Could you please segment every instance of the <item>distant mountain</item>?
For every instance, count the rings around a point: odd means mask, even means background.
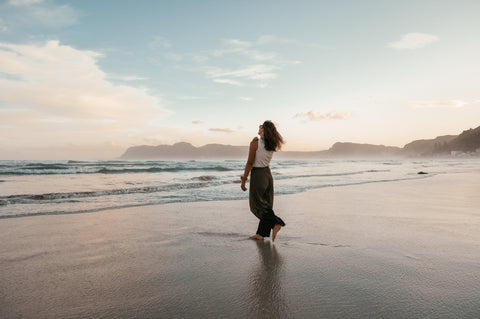
[[[248,147],[244,146],[238,146],[215,144],[210,144],[199,147],[195,147],[189,143],[182,142],[171,145],[166,145],[150,146],[146,145],[129,147],[121,157],[123,159],[191,159],[214,158],[234,158],[245,157],[248,152]]]
[[[146,145],[130,147],[121,157],[123,159],[206,159],[219,158],[242,159],[248,156],[248,146],[237,146],[217,144],[210,144],[199,147],[195,147],[188,143],[182,142],[171,145],[148,146]],[[281,159],[302,159],[325,158],[350,157],[362,158],[367,157],[387,157],[398,156],[402,148],[379,145],[348,143],[335,143],[329,150],[309,152],[296,152],[282,151],[277,153],[275,157]]]
[[[453,135],[440,136],[433,139],[423,140],[417,140],[407,144],[403,148],[379,145],[337,142],[329,150],[310,152],[293,152],[283,151],[276,154],[276,158],[287,159],[340,158],[370,158],[375,157],[379,158],[394,157],[418,157],[429,156],[450,155],[451,151],[468,152],[474,152],[480,148],[480,127],[468,130],[457,136]],[[200,147],[196,147],[189,143],[182,142],[171,145],[166,145],[150,146],[146,145],[130,147],[120,158],[125,159],[239,159],[245,159],[248,155],[248,146],[237,146],[217,144],[208,144]]]
[[[464,131],[457,137],[447,143],[446,147],[445,147],[447,151],[475,152],[480,148],[480,126],[476,128]]]
[[[447,135],[445,136],[440,136],[434,139],[429,139],[417,140],[410,143],[406,144],[402,150],[402,155],[409,156],[428,156],[434,153],[441,147],[448,144],[451,141],[457,137],[457,135]]]
[[[452,135],[440,136],[434,139],[414,141],[404,146],[402,153],[406,156],[429,156],[450,155],[452,151],[467,153],[471,153],[476,152],[477,149],[480,149],[480,126],[476,128],[464,131],[459,135]]]
[[[399,156],[401,148],[381,145],[364,144],[350,143],[346,143],[336,142],[328,151],[328,156],[332,157],[386,157]]]
[[[309,159],[324,158],[328,157],[328,150],[323,150],[325,151],[282,151],[278,152],[275,154],[275,158],[282,159]]]

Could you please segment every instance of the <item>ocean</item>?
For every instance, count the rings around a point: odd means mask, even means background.
[[[226,160],[132,161],[113,160],[109,161],[0,161],[0,218],[14,218],[27,216],[94,212],[117,208],[164,204],[165,203],[248,199],[248,193],[240,190],[240,177],[243,173],[246,160]],[[478,170],[480,158],[465,159],[456,159],[347,160],[273,160],[271,166],[275,182],[275,195],[300,193],[310,189],[370,183],[391,182],[412,179],[426,178],[439,174],[450,174]],[[429,174],[417,174],[422,171]]]
[[[401,318],[479,318],[480,265],[479,170],[480,159],[328,160],[300,161],[277,160],[271,164],[275,182],[275,211],[287,223],[275,240],[249,241],[259,222],[248,210],[248,192],[241,192],[239,180],[246,161],[0,161],[0,279],[0,318]]]

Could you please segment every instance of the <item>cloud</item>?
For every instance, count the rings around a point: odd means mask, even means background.
[[[209,59],[210,58],[206,56],[201,54],[192,54],[190,55],[192,60],[197,63],[204,63],[208,61]]]
[[[9,0],[8,3],[9,4],[15,6],[28,6],[34,4],[38,4],[44,2],[44,0]]]
[[[189,101],[200,100],[205,99],[205,97],[195,96],[179,96],[176,98],[180,100]]]
[[[205,97],[195,96],[178,96],[177,99],[182,100],[188,101],[199,100],[205,99]]]
[[[118,75],[110,74],[106,77],[109,79],[113,80],[117,80],[126,82],[135,81],[143,81],[148,80],[148,78],[132,75]]]
[[[159,51],[160,55],[163,56],[166,60],[178,62],[184,60],[185,56],[180,54],[177,54],[171,51],[172,47],[172,45],[168,39],[164,37],[160,36],[154,36],[153,39],[148,45],[152,50]],[[148,60],[152,63],[156,65],[162,65],[162,63],[158,62],[157,59],[149,58]]]
[[[261,83],[256,86],[259,88],[263,88],[261,89],[269,88],[272,86],[267,83]]]
[[[399,41],[392,42],[387,45],[389,48],[401,50],[406,49],[416,49],[424,47],[434,42],[439,41],[439,39],[437,36],[428,34],[420,33],[408,33],[403,36]]]
[[[228,45],[233,47],[242,48],[247,48],[252,46],[252,43],[250,42],[244,41],[237,39],[224,39],[223,42]]]
[[[432,100],[430,101],[411,101],[409,104],[415,108],[459,108],[463,107],[467,105],[475,104],[480,102],[480,100],[471,101],[459,100],[447,100],[441,101],[437,100],[437,101]]]
[[[165,53],[164,56],[167,60],[174,61],[182,61],[183,59],[183,57],[181,55],[169,52],[170,53]]]
[[[222,40],[222,44],[220,48],[213,50],[204,51],[197,54],[183,54],[184,57],[190,57],[193,62],[204,66],[193,67],[189,67],[188,70],[194,72],[204,72],[206,77],[214,82],[239,86],[251,84],[258,87],[268,87],[267,82],[277,78],[279,70],[288,65],[294,65],[300,63],[297,61],[288,61],[281,59],[277,53],[273,52],[267,52],[257,49],[261,46],[272,44],[280,44],[292,42],[291,40],[284,39],[271,35],[265,35],[260,37],[257,41],[246,41],[239,39],[231,38]],[[261,82],[260,86],[257,82]]]
[[[242,48],[249,48],[257,45],[280,44],[285,44],[295,42],[294,40],[279,37],[275,35],[270,35],[266,34],[268,35],[263,35],[258,38],[255,42],[244,41],[239,39],[224,39],[223,42],[228,45],[233,47]]]
[[[234,54],[243,56],[256,61],[269,61],[275,59],[277,55],[275,53],[271,53],[261,52],[252,48],[257,44],[237,39],[224,39],[223,41],[224,47],[221,49],[213,50],[211,53],[213,57],[222,57],[229,54]]]
[[[315,42],[308,42],[310,43],[305,43],[304,46],[316,49],[318,49],[326,51],[331,51],[335,49],[335,47],[331,45],[328,45]]]
[[[36,120],[39,122],[57,123],[61,123],[72,122],[73,120],[69,118],[53,117],[49,117],[47,118],[43,118]]]
[[[210,128],[209,131],[217,132],[228,133],[233,133],[234,131],[228,128]]]
[[[2,18],[0,18],[0,31],[3,32],[7,31],[8,29],[8,28],[5,24]]]
[[[158,98],[150,95],[146,89],[123,85],[116,85],[108,81],[109,76],[98,67],[97,60],[103,56],[95,51],[78,50],[70,46],[62,45],[57,41],[49,41],[42,44],[26,44],[22,45],[5,43],[0,43],[0,103],[8,108],[0,108],[0,123],[12,125],[18,129],[1,133],[14,137],[19,131],[24,139],[33,141],[37,139],[92,140],[118,136],[134,136],[127,131],[131,128],[139,129],[138,134],[156,129],[149,124],[152,119],[162,118],[170,112],[162,108],[162,101]]]
[[[41,26],[54,28],[68,26],[76,24],[78,19],[77,11],[68,5],[58,5],[40,0],[11,0],[1,7],[4,19],[9,27],[11,26],[14,28],[18,26]]]
[[[228,77],[243,78],[255,80],[259,80],[274,79],[277,75],[273,71],[279,67],[271,65],[259,64],[257,65],[251,65],[241,69],[233,70],[227,70],[219,68],[213,68],[207,72],[207,76],[211,78],[223,78]]]
[[[171,48],[172,46],[170,42],[167,38],[159,36],[154,36],[152,41],[148,45],[152,48]]]
[[[199,124],[203,124],[204,122],[200,120],[196,120],[192,121],[192,124],[198,125]]]
[[[241,86],[244,85],[240,82],[235,80],[229,79],[214,79],[213,81],[216,83],[230,84],[231,85],[237,86]]]
[[[277,56],[277,54],[273,53],[268,53],[251,50],[252,51],[246,51],[241,54],[243,54],[249,58],[256,61],[270,61],[274,60]]]
[[[302,118],[304,123],[305,122],[311,121],[330,120],[344,120],[350,117],[352,113],[343,113],[334,111],[322,114],[320,114],[313,110],[311,110],[306,113],[298,113],[293,117],[296,118]]]
[[[247,41],[236,38],[231,38],[223,39],[219,47],[215,49],[208,50],[192,53],[176,53],[169,51],[160,53],[164,59],[177,62],[175,68],[190,72],[199,72],[204,73],[205,77],[214,83],[234,85],[235,86],[253,86],[261,88],[270,87],[269,82],[277,78],[280,70],[289,65],[296,65],[302,62],[297,61],[290,61],[280,58],[276,52],[267,52],[262,48],[268,45],[291,43],[295,41],[285,39],[272,35],[265,35],[260,37],[255,41]],[[172,46],[164,37],[156,37],[154,41],[149,45],[153,48],[160,48],[164,51]],[[148,60],[153,64],[158,65],[164,65],[156,58],[150,57]]]
[[[280,70],[289,65],[297,65],[301,63],[300,61],[291,61],[283,59],[275,52],[265,52],[264,47],[269,45],[290,43],[295,41],[278,37],[273,35],[265,35],[260,37],[255,41],[247,41],[236,38],[227,38],[222,40],[218,48],[191,53],[178,53],[170,51],[171,46],[168,40],[162,37],[157,37],[150,43],[150,47],[154,49],[161,49],[160,55],[165,60],[174,61],[174,68],[186,71],[203,73],[207,79],[215,83],[237,86],[253,86],[261,88],[271,87],[270,82],[278,77]],[[158,55],[155,57],[149,57],[148,60],[153,64],[157,66],[164,66],[165,64],[158,60]]]

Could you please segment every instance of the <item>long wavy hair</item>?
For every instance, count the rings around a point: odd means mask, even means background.
[[[282,136],[280,134],[277,130],[273,122],[272,122],[268,120],[262,124],[264,132],[264,139],[265,149],[268,151],[277,151],[281,149],[281,145],[285,143]]]

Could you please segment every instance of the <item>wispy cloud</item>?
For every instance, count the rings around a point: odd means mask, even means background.
[[[195,96],[178,96],[177,99],[187,101],[200,100],[205,99],[205,97]]]
[[[220,49],[214,50],[212,52],[213,57],[221,57],[230,54],[242,55],[243,56],[256,61],[266,61],[275,59],[277,56],[277,54],[272,52],[261,52],[253,48],[259,44],[254,42],[243,41],[239,39],[224,39],[223,41],[224,47]]]
[[[210,128],[209,131],[217,132],[228,133],[233,133],[234,131],[228,128]]]
[[[154,36],[152,41],[148,45],[152,48],[171,48],[172,46],[170,42],[167,38],[160,36]]]
[[[389,48],[401,50],[406,49],[416,49],[424,47],[439,40],[439,37],[430,34],[420,33],[408,33],[403,36],[400,40],[392,42],[387,45]]]
[[[282,38],[272,35],[265,35],[260,37],[255,41],[245,41],[241,39],[230,38],[222,40],[219,48],[192,53],[175,53],[169,50],[162,53],[165,58],[177,62],[175,68],[193,72],[201,72],[205,74],[205,77],[215,83],[226,84],[237,86],[246,86],[251,85],[262,88],[269,87],[269,82],[277,78],[281,69],[289,65],[295,65],[301,63],[298,61],[288,61],[280,58],[276,52],[270,51],[266,51],[266,48],[270,48],[275,45],[292,43],[294,41]],[[154,41],[159,43],[157,47],[163,50],[172,48],[167,39],[160,37]],[[168,46],[162,44],[166,42]]]
[[[260,45],[271,44],[287,44],[295,42],[295,41],[291,39],[283,38],[273,35],[264,35],[260,36],[256,42],[256,43]]]
[[[46,118],[42,118],[37,120],[39,122],[56,123],[61,123],[72,122],[72,119],[68,118],[54,117],[50,117]]]
[[[9,4],[15,6],[29,6],[29,5],[42,3],[45,1],[43,0],[9,0],[8,3]]]
[[[52,123],[60,124],[70,122],[65,135],[57,138],[67,138],[77,132],[87,131],[90,136],[104,136],[104,130],[108,128],[109,134],[124,134],[125,128],[137,127],[144,131],[148,128],[150,119],[163,117],[169,112],[161,107],[162,101],[148,93],[146,89],[123,85],[115,85],[108,81],[107,75],[98,67],[97,60],[103,56],[97,52],[78,50],[70,46],[62,45],[57,41],[49,41],[43,44],[23,45],[0,43],[0,103],[9,106],[9,109],[0,109],[0,121],[18,127],[34,136],[36,131],[41,130],[44,125]],[[76,138],[82,136],[77,134]]]
[[[320,114],[317,111],[311,110],[305,113],[298,113],[293,117],[296,118],[301,118],[303,122],[315,121],[328,120],[343,120],[348,119],[351,115],[351,113],[345,113],[333,111],[331,112]]]
[[[263,82],[261,83],[260,83],[256,86],[259,88],[265,89],[266,88],[270,88],[271,86],[270,84]]]
[[[7,25],[13,27],[26,25],[29,26],[39,26],[55,28],[73,25],[77,23],[78,17],[78,12],[68,5],[59,5],[41,0],[10,0],[1,7],[0,14],[5,21]]]
[[[241,86],[244,84],[240,82],[232,79],[218,78],[219,79],[214,79],[213,82],[217,83],[228,84],[236,86]]]
[[[132,75],[121,75],[109,74],[107,77],[107,79],[112,80],[117,80],[126,82],[135,81],[143,81],[148,80],[148,78]]]
[[[226,78],[230,77],[239,78],[243,78],[255,80],[262,80],[273,79],[277,77],[276,73],[273,72],[279,67],[273,65],[259,64],[257,65],[251,65],[241,69],[234,70],[230,70],[218,68],[213,68],[206,72],[207,76],[214,79],[219,78]]]
[[[224,39],[223,42],[235,48],[247,48],[252,46],[252,43],[247,41],[243,41],[238,39]]]
[[[173,53],[173,46],[168,38],[161,36],[153,36],[152,40],[148,44],[149,48],[155,51],[155,58],[151,57],[147,59],[153,64],[158,66],[164,65],[158,59],[158,55],[169,61],[178,62],[184,60],[185,56],[181,54]]]
[[[198,125],[199,124],[203,124],[204,122],[200,120],[196,120],[192,121],[192,124]]]
[[[239,78],[250,82],[254,82],[254,85],[258,87],[268,87],[268,82],[278,77],[278,73],[287,65],[298,64],[298,61],[288,61],[281,59],[277,53],[273,51],[265,51],[266,46],[270,48],[274,45],[293,43],[293,40],[281,38],[273,35],[263,35],[255,41],[246,41],[239,39],[224,39],[222,48],[212,51],[209,63],[217,63],[216,67],[211,65],[205,71],[207,77],[218,83],[217,79],[230,79],[237,82]],[[232,67],[230,62],[227,67],[221,65],[225,62],[219,58],[225,58],[229,57],[228,61],[235,61],[236,67]],[[222,81],[221,83],[227,83]]]
[[[165,52],[164,56],[167,60],[174,61],[182,61],[183,59],[183,57],[181,55],[170,52],[166,53]]]
[[[438,100],[432,100],[428,101],[411,101],[409,104],[414,108],[460,108],[465,106],[468,105],[480,103],[480,100],[467,101],[463,100],[442,100],[444,101]]]
[[[3,19],[1,17],[0,19],[0,32],[4,32],[8,30],[8,28],[5,23]]]

